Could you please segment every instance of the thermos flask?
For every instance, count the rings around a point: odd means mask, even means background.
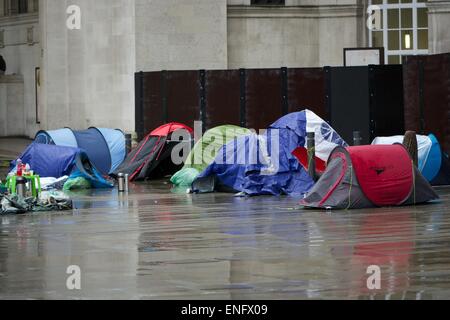
[[[125,175],[123,173],[119,173],[118,176],[118,191],[121,192],[125,192]]]
[[[26,197],[27,190],[26,186],[27,182],[26,179],[21,176],[17,176],[19,177],[16,177],[16,193],[17,195],[22,197]]]
[[[129,192],[129,175],[127,174],[124,175],[125,181],[125,192]]]

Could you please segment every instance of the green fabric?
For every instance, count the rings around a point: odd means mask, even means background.
[[[198,176],[200,173],[197,169],[193,168],[183,168],[183,169],[177,172],[171,179],[171,181],[174,185],[179,186],[187,186],[187,187],[191,186],[194,181]]]
[[[237,137],[243,136],[251,134],[251,130],[231,125],[223,125],[225,126],[220,126],[207,131],[203,136],[195,145],[188,157],[183,168],[172,177],[171,182],[176,185],[181,186],[190,186],[197,176],[207,168],[215,159],[222,146],[228,143]],[[193,171],[187,169],[195,169],[197,173]]]
[[[91,183],[86,179],[82,177],[78,177],[76,178],[67,180],[67,181],[64,185],[63,190],[65,191],[74,190],[87,189],[91,189],[92,187]]]

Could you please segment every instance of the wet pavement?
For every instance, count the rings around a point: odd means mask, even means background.
[[[190,195],[171,192],[169,183],[159,181],[149,184],[132,185],[130,194],[119,196],[116,190],[111,190],[72,194],[76,208],[73,212],[49,213],[0,217],[0,299],[269,299],[450,299],[450,189],[440,189],[441,201],[435,204],[413,207],[324,212],[302,210],[297,207],[298,199],[290,197],[235,198],[229,194]],[[367,267],[377,264],[381,269],[381,290],[370,291],[367,287]],[[68,290],[66,283],[69,276],[66,272],[71,264],[81,268],[81,290]]]

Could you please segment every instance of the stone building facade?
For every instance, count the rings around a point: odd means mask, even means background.
[[[0,0],[0,53],[7,62],[7,76],[0,78],[0,84],[8,82],[8,88],[19,79],[24,79],[17,85],[24,89],[9,89],[13,92],[23,92],[23,98],[13,101],[23,101],[23,113],[13,132],[0,120],[0,135],[18,135],[33,136],[38,130],[65,127],[80,129],[92,126],[121,128],[125,131],[134,131],[134,72],[140,71],[203,69],[303,67],[316,67],[328,65],[343,65],[343,48],[385,45],[387,62],[399,64],[402,54],[414,54],[450,52],[450,0],[273,0],[28,0]],[[366,24],[369,5],[379,5],[384,21],[381,30],[369,31]],[[0,98],[0,115],[8,115],[5,99]],[[408,36],[409,48],[403,47]],[[14,76],[14,81],[5,79]]]

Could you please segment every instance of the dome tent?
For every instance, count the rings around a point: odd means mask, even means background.
[[[171,141],[170,139],[173,133],[180,130],[184,130],[192,136],[193,130],[189,127],[179,123],[168,123],[156,129],[146,136],[140,144],[131,152],[123,163],[114,171],[113,176],[116,176],[120,173],[129,174],[129,181],[136,181],[160,178],[173,173],[180,169],[181,166],[174,164],[171,159],[172,150],[183,141]]]
[[[36,134],[35,142],[42,144],[46,144],[83,149],[85,151],[90,160],[102,174],[112,174],[122,163],[126,156],[126,145],[124,133],[120,130],[101,128],[92,128],[82,131],[75,131],[68,128],[50,131],[41,131]]]
[[[216,127],[206,131],[202,138],[197,142],[187,158],[184,167],[171,178],[171,182],[175,185],[182,186],[191,186],[196,177],[208,167],[213,162],[219,151],[223,146],[238,137],[251,134],[251,130],[232,125],[224,125],[222,126]]]
[[[410,205],[428,202],[439,198],[430,185],[414,165],[408,152],[402,144],[389,145],[363,146],[345,148],[337,147],[331,154],[328,161],[327,169],[316,184],[300,203],[307,208],[340,209],[352,209],[376,207]]]

